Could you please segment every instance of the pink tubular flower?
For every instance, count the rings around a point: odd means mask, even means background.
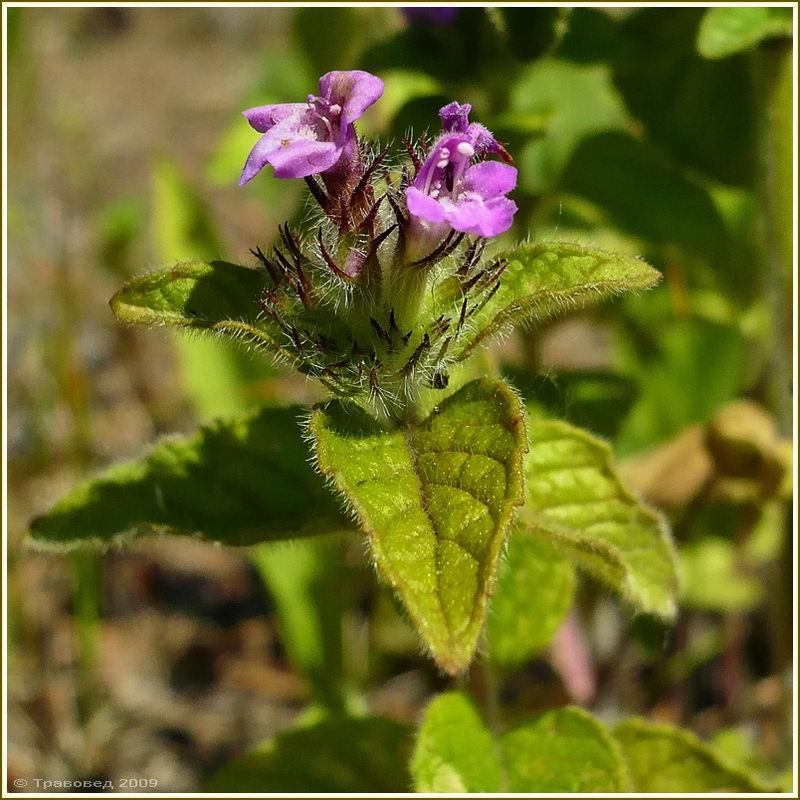
[[[492,160],[470,165],[475,156],[492,153],[507,157],[507,152],[482,125],[468,123],[469,106],[451,103],[440,111],[445,132],[434,145],[411,186],[406,189],[406,200],[409,213],[415,218],[433,228],[448,226],[457,231],[487,238],[496,236],[510,229],[517,205],[505,195],[516,187],[517,169]]]
[[[243,186],[268,164],[272,164],[276,178],[300,178],[329,170],[337,164],[343,155],[351,151],[355,144],[355,130],[353,124],[383,93],[383,81],[366,71],[331,71],[321,77],[318,84],[319,96],[309,95],[306,103],[290,103],[260,106],[242,112],[252,127],[263,134],[250,153],[238,184]]]

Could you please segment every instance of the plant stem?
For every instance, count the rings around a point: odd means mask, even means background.
[[[793,330],[792,302],[793,292],[793,222],[795,218],[793,186],[793,44],[790,37],[763,42],[753,53],[756,96],[763,104],[763,112],[759,115],[758,144],[759,169],[757,186],[766,296],[770,307],[773,330],[771,346],[771,401],[779,433],[790,437],[792,428],[792,372],[795,357],[792,352]],[[774,648],[774,670],[779,673],[791,666],[794,625],[792,595],[794,553],[794,538],[789,520],[771,594],[775,599],[770,606],[770,618]],[[790,705],[787,691],[786,708]]]
[[[792,354],[790,350],[792,338],[792,317],[791,306],[793,246],[793,182],[792,178],[793,130],[792,43],[790,39],[776,39],[764,43],[753,52],[756,95],[763,104],[763,110],[759,117],[757,149],[758,159],[758,194],[760,231],[765,269],[765,290],[772,314],[773,325],[771,398],[780,432],[789,435],[792,420],[791,395]]]

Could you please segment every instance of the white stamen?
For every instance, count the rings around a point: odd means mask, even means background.
[[[436,167],[439,169],[444,169],[448,166],[449,162],[449,159],[445,158],[436,163]]]
[[[430,194],[430,197],[434,199],[438,198],[438,197],[440,193],[439,189],[433,189]]]
[[[456,148],[458,153],[462,156],[466,158],[471,158],[475,153],[475,149],[470,143],[466,142],[460,142]]]
[[[440,157],[443,159],[449,159],[450,154],[450,150],[446,147],[442,147],[440,151]]]
[[[338,104],[334,104],[329,107],[329,111],[332,115],[336,115],[340,113],[341,111],[341,106]]]
[[[438,180],[433,183],[433,187],[437,189],[440,189],[442,185],[442,181]]]

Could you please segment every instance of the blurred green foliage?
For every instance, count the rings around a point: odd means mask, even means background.
[[[149,262],[223,258],[230,243],[216,205],[235,181],[256,136],[238,113],[247,106],[304,99],[322,72],[340,68],[369,68],[386,80],[385,98],[364,118],[363,135],[394,137],[437,129],[436,110],[450,98],[474,104],[474,116],[506,141],[519,169],[517,237],[575,240],[644,256],[665,275],[661,288],[581,317],[604,334],[599,363],[585,366],[578,339],[568,359],[551,358],[558,323],[496,354],[497,365],[537,406],[608,439],[615,452],[632,460],[659,453],[693,426],[705,433],[727,403],[745,396],[767,410],[785,437],[790,398],[791,156],[791,11],[777,8],[462,8],[449,25],[407,21],[395,8],[294,8],[285,37],[265,52],[249,89],[231,100],[223,132],[194,171],[185,166],[179,141],[153,158],[149,193],[123,189],[86,222],[97,240],[97,273],[136,274]],[[683,568],[682,607],[675,644],[657,627],[654,647],[646,647],[647,617],[625,637],[626,670],[634,656],[644,665],[636,676],[656,687],[635,695],[642,714],[673,695],[686,722],[708,710],[698,698],[709,672],[721,673],[733,659],[752,683],[783,674],[790,648],[777,647],[761,660],[751,657],[728,623],[745,619],[777,639],[792,640],[786,567],[792,556],[786,491],[755,490],[744,500],[714,495],[716,463],[670,512]],[[343,638],[354,599],[340,541],[258,546],[252,560],[274,600],[286,656],[311,687],[311,698],[336,714],[285,734],[217,775],[211,786],[227,791],[404,791],[412,782],[405,767],[410,741],[407,729],[381,719],[340,717],[354,685],[396,662],[353,669]],[[486,654],[507,669],[508,687],[528,679],[531,661],[542,658],[572,600],[593,640],[606,691],[612,692],[613,657],[601,657],[598,588],[582,581],[575,590],[572,570],[539,543],[514,538],[503,564],[487,631]],[[744,763],[747,748],[735,737],[718,734],[714,752],[676,731],[629,723],[613,733],[624,744],[636,787],[670,792],[754,787],[751,779],[719,758],[717,749]],[[265,399],[283,401],[289,394],[281,371],[232,344],[177,336],[173,341],[188,405],[200,420],[242,412]],[[449,754],[468,725],[484,727],[477,713],[450,700],[455,721],[445,725],[439,754],[425,737],[435,734],[435,707],[425,717],[412,767],[419,788],[496,788],[500,778],[482,758],[493,737],[485,730],[475,754]],[[263,175],[238,195],[251,206],[247,245],[268,247],[278,220],[304,218],[301,187]],[[87,665],[94,657],[94,632],[99,616],[97,563],[75,560],[75,615]],[[719,701],[718,722],[736,715],[761,725],[743,687]],[[21,59],[31,28],[19,9],[9,9],[8,58]],[[31,231],[29,198],[10,196],[11,233]],[[648,500],[654,484],[680,484],[683,463],[636,487]],[[20,87],[35,85],[29,62],[21,62]],[[748,750],[747,763],[772,778],[776,774]],[[414,646],[400,645],[402,666],[415,657]],[[767,649],[754,633],[749,649]],[[773,746],[772,766],[787,753]],[[553,701],[534,697],[536,711]]]

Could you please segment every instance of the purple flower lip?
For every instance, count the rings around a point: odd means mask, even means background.
[[[463,104],[454,101],[440,109],[439,114],[444,132],[455,132],[468,134],[474,143],[477,155],[490,154],[498,155],[504,161],[510,164],[514,160],[504,147],[487,128],[479,123],[470,123],[469,118],[472,108],[471,104],[467,103]]]
[[[251,151],[242,172],[239,185],[245,185],[268,164],[272,165],[276,178],[300,178],[330,170],[355,143],[355,130],[353,124],[383,93],[383,81],[366,71],[331,71],[320,77],[317,95],[309,95],[306,103],[289,103],[261,106],[246,110],[243,114],[253,128],[263,134]]]
[[[493,161],[485,161],[469,166],[475,157],[490,153],[507,154],[487,129],[480,125],[468,122],[470,106],[451,103],[440,111],[445,133],[437,140],[411,186],[406,189],[406,200],[409,214],[432,227],[449,225],[454,230],[487,238],[499,235],[509,229],[517,209],[516,204],[505,196],[516,186],[517,170],[509,165]]]

